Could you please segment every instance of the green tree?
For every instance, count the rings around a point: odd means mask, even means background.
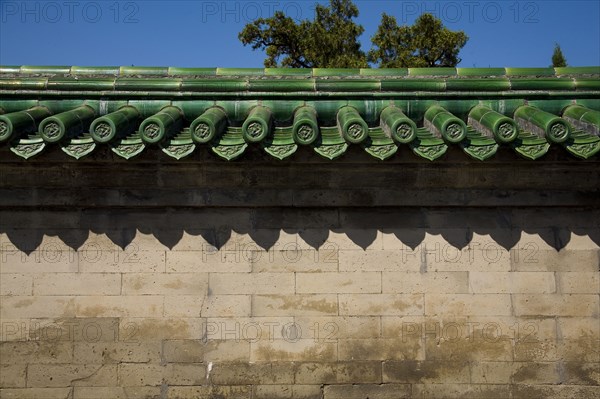
[[[238,36],[244,45],[251,45],[254,50],[265,49],[267,57],[264,62],[265,67],[297,67],[312,68],[316,67],[331,68],[355,68],[368,66],[365,53],[361,50],[358,38],[364,31],[363,27],[355,23],[353,19],[359,16],[358,7],[350,0],[330,0],[329,6],[316,5],[314,20],[303,20],[298,23],[278,10],[272,17],[259,19],[246,25]]]
[[[368,53],[368,61],[382,67],[390,68],[405,67],[454,67],[462,60],[457,56],[468,40],[468,36],[462,31],[454,32],[443,26],[442,21],[429,13],[422,14],[412,26],[398,26],[395,18],[384,13],[379,28],[371,40],[374,46]]]
[[[552,57],[552,67],[566,67],[567,63],[566,59],[563,54],[560,45],[557,43],[555,43],[554,51]]]

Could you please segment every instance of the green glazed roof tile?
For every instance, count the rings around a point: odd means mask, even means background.
[[[265,76],[295,76],[312,77],[312,69],[308,68],[265,68],[264,73]]]
[[[510,85],[512,90],[573,90],[576,88],[576,84],[574,80],[569,78],[540,78],[536,79],[528,78],[510,78]]]
[[[225,134],[218,139],[211,147],[211,150],[220,157],[229,161],[233,160],[241,156],[248,146],[245,140],[244,140],[241,127],[230,127]]]
[[[584,159],[588,159],[600,152],[600,137],[594,134],[587,133],[580,130],[577,130],[572,133],[571,139],[567,142],[563,143],[565,147],[569,152],[577,157]]]
[[[446,90],[446,81],[442,79],[381,79],[381,91],[408,91],[412,92],[417,91],[435,91],[440,92]]]
[[[363,91],[377,91],[381,90],[381,83],[379,80],[369,79],[358,79],[354,80],[346,79],[342,81],[323,79],[316,79],[316,91],[338,91],[342,92]]]
[[[160,151],[167,157],[177,160],[192,156],[197,151],[208,151],[225,160],[233,160],[244,155],[248,147],[259,148],[274,159],[285,159],[297,152],[300,146],[309,146],[322,157],[332,160],[346,154],[356,154],[349,147],[361,148],[375,160],[384,161],[404,153],[397,150],[406,144],[416,156],[433,161],[439,159],[452,147],[462,149],[467,157],[482,161],[492,159],[500,147],[512,148],[517,155],[532,160],[540,158],[553,146],[575,158],[588,159],[600,153],[600,67],[538,68],[431,68],[367,69],[211,68],[76,66],[2,66],[0,70],[0,115],[0,146],[25,159],[42,154],[49,148],[60,148],[66,157],[84,158],[100,148],[109,148],[119,157],[130,159],[146,151]],[[441,129],[448,118],[465,127],[459,140],[450,140]],[[571,133],[559,138],[552,130],[551,121],[565,121]],[[262,134],[252,136],[250,124],[261,122]],[[399,136],[400,125],[410,127],[411,135]],[[159,130],[157,135],[146,129],[155,126],[145,121],[153,121]],[[513,124],[512,135],[507,136],[507,124]],[[52,133],[52,120],[60,132]],[[441,107],[443,117],[432,111]],[[201,129],[213,129],[207,137]],[[42,125],[42,135],[36,133]]]
[[[191,135],[189,129],[184,129],[181,133],[164,143],[159,144],[162,151],[169,156],[177,160],[181,159],[188,156],[192,154],[196,148],[196,146],[192,140]]]
[[[408,68],[408,74],[411,76],[454,76],[458,74],[456,68]]]
[[[483,134],[474,129],[472,126],[468,126],[467,133],[467,139],[460,143],[461,147],[463,147],[463,151],[470,156],[481,161],[484,161],[496,154],[499,147],[499,145],[494,139]]]
[[[81,158],[92,153],[96,147],[96,143],[88,133],[82,137],[73,139],[72,139],[60,145],[63,152],[72,157],[76,159],[80,159]]]
[[[559,67],[555,68],[555,75],[585,75],[600,74],[600,66],[591,66],[589,67]]]
[[[18,142],[11,143],[10,150],[21,158],[28,159],[39,154],[43,151],[46,146],[46,144],[40,135],[35,135],[28,138],[24,138],[17,141]]]
[[[42,90],[46,89],[48,78],[42,77],[37,78],[24,79],[4,78],[0,78],[0,90]]]
[[[60,74],[69,74],[71,67],[69,66],[21,66],[19,72],[22,74],[53,74],[51,75]]]
[[[408,68],[364,68],[360,70],[360,76],[387,76],[389,77],[394,76],[408,76]]]
[[[446,79],[446,89],[449,91],[502,91],[511,89],[511,81],[506,78],[495,78],[481,79],[466,78],[462,79]]]
[[[312,75],[315,77],[334,77],[355,76],[359,76],[362,69],[342,68],[312,68]]]
[[[171,76],[217,76],[217,68],[188,68],[168,67],[168,75]]]
[[[398,151],[398,147],[395,143],[394,140],[387,136],[381,127],[378,127],[369,129],[369,136],[370,140],[363,144],[364,150],[372,156],[381,160],[382,161],[391,157]]]
[[[553,67],[549,67],[547,68],[506,68],[506,75],[511,76],[555,76],[555,71]]]
[[[600,80],[598,79],[580,78],[575,78],[575,86],[577,90],[590,91],[588,90],[596,91],[600,91]]]
[[[141,154],[144,150],[146,146],[142,141],[141,136],[137,131],[128,136],[123,139],[111,144],[111,150],[116,154],[121,157],[125,159],[130,159]]]
[[[275,91],[288,92],[311,91],[315,91],[315,83],[314,79],[289,79],[273,80],[251,79],[248,82],[248,91]]]
[[[294,140],[291,127],[287,127],[285,128],[276,128],[274,132],[273,137],[268,139],[263,142],[263,146],[266,152],[276,159],[282,160],[292,155],[297,151],[298,147]]]
[[[21,66],[0,66],[0,74],[18,74],[20,71]]]
[[[515,144],[514,148],[516,152],[525,158],[532,160],[535,160],[543,156],[547,153],[551,146],[547,143],[529,144]]]
[[[217,76],[264,76],[264,69],[260,68],[217,68],[216,72]]]
[[[181,79],[176,78],[170,79],[159,78],[151,79],[118,78],[115,82],[114,87],[116,91],[120,89],[138,91],[140,90],[145,91],[157,90],[158,91],[177,91],[181,89],[182,83]]]
[[[70,75],[112,75],[117,76],[120,71],[120,67],[112,66],[94,66],[90,67],[86,66],[72,66],[70,69]]]
[[[441,139],[432,134],[427,128],[419,128],[417,131],[417,139],[410,143],[411,148],[415,154],[423,158],[433,161],[444,155],[448,149],[448,145]]]
[[[482,76],[505,76],[506,74],[505,68],[457,68],[457,75],[462,77],[463,76],[471,77]]]
[[[149,67],[121,66],[119,70],[119,75],[123,76],[138,75],[166,76],[168,73],[168,67]]]
[[[181,90],[195,92],[233,92],[246,91],[248,88],[248,80],[243,78],[212,79],[207,78],[201,79],[185,79],[181,81]]]
[[[89,78],[75,79],[59,77],[51,77],[47,79],[47,90],[100,90],[107,91],[114,90],[115,86],[115,78]]]

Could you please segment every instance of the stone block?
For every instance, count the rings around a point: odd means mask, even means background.
[[[91,386],[104,387],[117,385],[117,365],[83,365],[61,364],[32,364],[28,365],[27,380],[28,387],[62,387],[85,386]]]
[[[337,273],[320,273],[317,277],[312,273],[296,273],[296,293],[381,293],[381,273],[377,272],[339,272]]]
[[[337,295],[331,294],[298,294],[294,295],[254,295],[252,302],[252,316],[265,316],[269,317],[278,316],[315,316],[338,315],[338,302]]]
[[[339,294],[340,315],[363,316],[382,316],[405,315],[422,315],[424,308],[424,294]]]
[[[294,293],[295,286],[294,275],[290,273],[210,273],[209,288],[211,293],[216,295],[229,294],[290,294]]]

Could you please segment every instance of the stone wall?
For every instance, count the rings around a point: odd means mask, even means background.
[[[587,173],[588,186],[562,197],[544,199],[544,189],[530,206],[479,207],[476,196],[464,199],[466,206],[410,207],[366,206],[357,195],[359,206],[295,207],[278,203],[266,193],[262,198],[269,206],[170,207],[175,191],[153,205],[129,192],[126,205],[104,197],[76,207],[57,199],[82,201],[80,194],[107,183],[82,179],[82,186],[45,201],[41,194],[73,185],[72,176],[94,165],[67,163],[57,179],[35,177],[35,163],[4,164],[0,246],[1,339],[0,348],[0,398],[321,398],[330,399],[401,398],[589,398],[600,394],[600,321],[599,316],[600,213],[592,195],[598,175]],[[569,179],[598,164],[574,162],[552,172]],[[468,177],[488,190],[514,190],[498,180],[493,188],[485,179],[491,169],[478,165],[482,172]],[[103,171],[124,187],[126,180],[115,173],[128,163]],[[422,190],[421,197],[441,202],[440,191]],[[568,191],[566,180],[558,180],[547,188]],[[20,204],[9,196],[11,190],[28,199]],[[382,172],[370,176],[381,183],[390,176]],[[533,166],[530,162],[521,171],[523,180]],[[338,186],[351,176],[336,176]],[[449,178],[459,182],[460,170]],[[259,194],[247,200],[259,203]]]

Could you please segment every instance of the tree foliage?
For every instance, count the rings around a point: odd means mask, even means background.
[[[267,57],[264,62],[265,67],[342,68],[367,67],[370,62],[380,67],[454,67],[460,62],[458,54],[469,38],[463,31],[454,32],[444,27],[441,20],[428,13],[421,15],[412,26],[398,26],[395,18],[384,13],[379,28],[371,40],[374,46],[366,55],[361,49],[359,38],[365,29],[353,20],[359,16],[358,7],[350,0],[329,0],[329,6],[317,4],[314,20],[303,20],[297,23],[279,10],[270,18],[260,18],[246,25],[238,36],[244,45],[249,45],[255,50],[265,50]]]
[[[371,40],[375,47],[368,52],[368,60],[380,67],[396,68],[401,67],[454,67],[460,62],[459,53],[469,39],[463,31],[454,32],[443,26],[442,21],[431,14],[427,13],[421,15],[412,26],[398,26],[395,17],[383,13],[379,28]]]
[[[361,49],[358,38],[364,31],[363,27],[355,23],[353,19],[359,16],[358,9],[351,0],[330,0],[330,6],[316,5],[314,21],[304,20],[297,23],[279,10],[271,18],[260,18],[253,22],[246,25],[238,36],[244,45],[251,45],[253,49],[265,49],[267,56],[264,62],[265,67],[302,67],[306,68],[321,67],[354,68],[367,66],[366,55]]]
[[[567,66],[567,62],[558,43],[556,43],[554,49],[554,51],[552,57],[552,66],[555,67],[565,67]]]

